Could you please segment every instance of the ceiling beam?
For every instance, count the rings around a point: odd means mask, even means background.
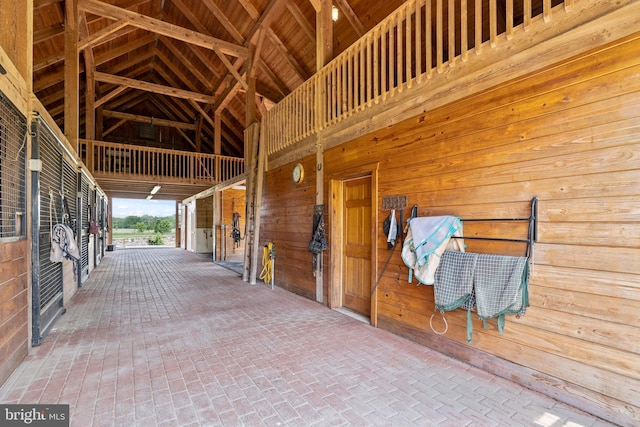
[[[315,31],[313,27],[309,23],[307,19],[296,3],[290,0],[289,0],[286,5],[288,9],[293,16],[296,21],[303,31],[312,42],[315,43]]]
[[[192,25],[203,35],[210,36],[208,29],[201,23],[200,19],[196,16],[191,11],[181,0],[175,0],[174,3]],[[232,26],[230,22],[218,7],[211,2],[205,2],[205,4],[218,20],[222,22],[226,21],[229,28],[225,27],[228,31],[233,31],[232,36],[239,36],[239,42],[244,42],[244,39],[240,33]],[[246,90],[247,84],[238,73],[237,69],[241,64],[236,63],[235,67],[222,52],[218,50],[213,50],[227,69]]]
[[[102,65],[123,55],[127,54],[154,42],[156,37],[152,34],[136,39],[132,42],[114,49],[110,50],[104,54],[95,57],[95,63],[96,67]],[[59,72],[47,74],[44,78],[38,79],[34,81],[34,92],[38,92],[64,81],[64,70],[60,70]],[[131,67],[140,62],[151,58],[153,54],[151,50],[149,52],[145,52],[126,62],[126,68]],[[81,66],[80,72],[84,72],[84,64],[80,64]],[[59,61],[64,60],[64,51],[62,51],[62,57]]]
[[[34,0],[33,3],[33,5],[34,9],[38,9],[38,8],[62,2],[64,0]]]
[[[213,89],[211,81],[211,77],[207,77],[201,72],[199,67],[185,55],[182,48],[184,45],[178,46],[174,40],[166,37],[160,37],[159,42],[165,46],[172,54],[179,59],[182,64],[184,64],[200,83],[206,87],[209,92]],[[201,50],[196,47],[195,49],[199,51]]]
[[[296,72],[302,81],[306,81],[309,76],[310,78],[310,73],[305,70],[298,60],[294,57],[281,40],[275,33],[271,28],[267,28],[266,34],[270,41],[276,48]]]
[[[64,32],[64,25],[60,24],[55,24],[49,27],[36,31],[33,35],[33,43],[34,45],[51,39],[58,36],[62,36]]]
[[[96,109],[97,108],[103,105],[123,92],[129,88],[125,86],[119,86],[107,94],[96,100],[95,104],[94,104]]]
[[[250,0],[238,0],[238,1],[249,15],[254,21],[258,19],[260,15],[259,11],[255,8]]]
[[[164,113],[168,117],[175,117],[180,120],[186,122],[192,119],[191,112],[190,110],[188,115],[183,107],[179,106],[174,103],[175,99],[160,97],[157,101],[153,102],[154,107],[158,109]]]
[[[37,63],[34,63],[33,67],[33,71],[36,72],[45,68],[63,61],[64,59],[64,51],[62,50],[47,57],[41,60]]]
[[[215,103],[215,97],[171,87],[161,85],[133,79],[108,74],[101,72],[95,72],[95,79],[102,82],[115,84],[168,96],[186,99],[193,99],[200,102],[209,103]]]
[[[184,28],[135,12],[124,9],[102,2],[95,0],[81,0],[78,5],[79,9],[96,15],[101,16],[115,20],[128,20],[131,25],[151,32],[180,40],[225,54],[236,57],[246,57],[248,53],[247,48],[188,29]]]
[[[94,47],[100,44],[111,40],[118,35],[114,35],[114,33],[129,25],[126,20],[122,20],[114,23],[105,27],[100,30],[81,39],[78,44],[78,49],[82,50],[88,47]],[[115,37],[109,37],[113,35]]]
[[[102,133],[103,137],[104,137],[118,128],[128,122],[128,120],[124,119],[122,119],[117,122],[117,123],[113,125]]]
[[[358,37],[362,37],[366,32],[364,25],[362,23],[349,4],[347,0],[334,0],[335,2],[342,12],[347,20],[357,33]]]
[[[202,108],[198,103],[192,100],[189,100],[189,102],[196,110],[201,116],[203,118],[215,129],[215,125],[214,121]]]
[[[224,13],[214,2],[213,0],[202,0],[202,2],[212,13],[215,17],[222,25],[233,38],[239,43],[244,43],[244,38],[243,36]]]
[[[167,82],[172,86],[177,87],[185,87],[191,91],[198,92],[199,90],[196,84],[198,79],[185,74],[180,67],[178,67],[175,60],[176,56],[181,59],[178,55],[171,57],[161,49],[156,49],[156,58],[160,61],[160,65],[167,68],[171,71],[171,73],[180,80],[182,84],[179,84],[173,79]],[[159,71],[157,62],[153,70]]]
[[[192,123],[188,123],[169,120],[152,117],[121,112],[109,110],[103,110],[103,116],[107,118],[122,119],[139,123],[169,127],[179,129],[195,131],[196,129],[196,125]]]

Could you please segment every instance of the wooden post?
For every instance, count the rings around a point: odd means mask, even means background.
[[[65,30],[64,35],[65,39],[64,94],[64,132],[67,139],[71,145],[75,148],[77,153],[81,153],[78,145],[79,125],[79,57],[77,48],[78,44],[78,7],[77,0],[67,0],[64,2],[65,12]]]
[[[90,172],[93,173],[95,169],[94,158],[95,158],[94,151],[94,140],[92,139],[87,139],[89,140],[85,140],[86,148],[86,165]]]
[[[244,263],[243,272],[243,281],[247,282],[250,278],[250,270],[252,269],[253,257],[253,246],[257,245],[255,238],[255,228],[256,218],[259,213],[256,207],[256,169],[258,169],[256,163],[258,159],[258,138],[259,126],[256,123],[245,131],[245,136],[250,153],[248,156],[248,164],[246,184],[246,205],[248,208],[248,217],[246,218],[245,229]],[[264,147],[265,155],[266,157],[266,147]]]
[[[256,112],[257,108],[256,103],[256,86],[255,67],[257,60],[254,56],[256,52],[256,45],[252,43],[249,47],[249,54],[247,67],[248,71],[246,76],[247,84],[247,88],[245,96],[245,129],[252,125],[256,120]]]
[[[321,69],[332,59],[333,53],[333,22],[331,18],[332,2],[331,0],[320,0],[321,6],[316,15],[316,31],[317,35],[316,40],[316,56],[317,72]]]
[[[110,207],[108,204],[107,213],[107,223],[108,229],[107,242],[108,246],[113,244],[113,204],[113,199],[111,196],[107,196],[110,203]]]
[[[222,142],[221,141],[221,111],[214,111],[214,154],[216,155],[215,164],[215,172],[214,174],[216,182],[221,182],[221,163],[220,159]],[[247,155],[245,151],[245,164],[247,164]]]
[[[253,220],[254,226],[252,242],[251,269],[250,280],[249,284],[256,284],[257,268],[258,264],[260,221],[259,217],[261,209],[261,203],[263,182],[266,159],[266,148],[264,142],[264,133],[257,124],[255,124],[254,135],[254,144],[258,145],[258,162],[256,176],[254,183],[254,194],[255,192],[253,211],[254,218]],[[255,138],[255,134],[259,132],[259,138]]]
[[[179,207],[180,203],[179,201],[175,201],[175,248],[180,248],[181,230],[179,219]]]
[[[83,53],[85,65],[86,86],[85,91],[85,139],[92,140],[96,139],[95,128],[95,107],[96,93],[95,70],[95,62],[92,47],[88,46],[83,49]],[[80,12],[79,18],[78,33],[84,38],[89,36],[88,26],[85,12]],[[88,165],[91,161],[87,153],[87,165],[90,171],[93,172],[92,167]]]
[[[316,13],[317,37],[316,53],[317,61],[317,71],[320,71],[333,57],[333,22],[331,18],[332,0],[320,0],[320,10]],[[323,132],[321,129],[318,133],[316,149],[316,204],[324,204],[324,191],[323,158]],[[323,285],[322,254],[320,254],[317,269],[315,273],[316,285],[316,302],[323,302]],[[323,96],[316,96],[316,101],[315,110],[322,111]],[[320,123],[325,119],[322,117]]]

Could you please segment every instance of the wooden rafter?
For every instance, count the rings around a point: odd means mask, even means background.
[[[303,31],[311,41],[315,43],[315,31],[313,27],[309,23],[303,13],[297,5],[297,4],[289,0],[287,3],[287,8]]]
[[[204,35],[211,36],[211,35],[207,28],[201,23],[199,18],[193,14],[189,8],[180,0],[176,0],[174,3],[181,12],[198,31]],[[246,88],[246,82],[242,79],[237,70],[242,63],[232,64],[222,51],[217,50],[213,50],[227,69],[229,73],[235,77],[238,82]],[[233,32],[234,35],[239,36],[239,42],[241,43],[245,40],[240,33],[231,25],[229,20],[224,15],[220,9],[216,5],[211,2],[205,4],[211,11],[215,10],[214,16],[220,21],[221,20],[227,23],[227,30]]]
[[[152,102],[155,107],[166,115],[166,117],[174,117],[183,121],[187,121],[193,119],[186,112],[186,110],[176,104],[176,99],[169,98],[163,97],[154,97]]]
[[[157,40],[170,51],[175,58],[179,59],[182,64],[184,64],[200,83],[206,87],[208,91],[212,91],[213,87],[211,81],[211,76],[207,77],[201,72],[199,67],[189,58],[184,53],[182,46],[178,46],[174,40],[166,37],[161,37]],[[156,49],[158,53],[161,49]],[[201,49],[197,48],[195,49],[199,50]]]
[[[167,68],[176,77],[190,90],[195,92],[200,91],[196,83],[198,79],[188,75],[175,63],[175,58],[170,58],[165,52],[160,49],[156,49],[156,58],[160,61],[162,66]],[[177,82],[172,78],[166,80],[173,86],[178,86]],[[159,71],[159,67],[156,64],[155,70]]]
[[[203,4],[209,9],[216,18],[233,38],[239,43],[244,43],[244,38],[243,36],[219,7],[215,4],[213,0],[202,0]]]
[[[82,50],[88,47],[94,47],[99,44],[107,42],[118,36],[116,33],[127,26],[129,21],[123,20],[115,22],[108,26],[92,34],[83,37],[78,44],[78,49]]]
[[[95,56],[95,63],[96,67],[104,64],[123,55],[136,50],[152,43],[155,41],[155,36],[151,34],[150,35],[137,39],[129,44],[111,50],[101,55]],[[60,70],[59,72],[47,74],[46,78],[38,79],[34,84],[34,92],[38,92],[60,83],[64,82],[64,70]],[[152,56],[145,53],[130,60],[126,68],[129,68],[139,62],[150,58]],[[84,72],[84,64],[81,64],[80,72]]]
[[[61,36],[64,32],[64,27],[59,24],[55,24],[51,26],[37,31],[33,34],[33,41],[34,45],[44,42],[58,36]]]
[[[189,100],[190,105],[191,104],[204,120],[206,120],[215,130],[215,123],[214,121],[207,113],[197,102],[193,100]]]
[[[172,128],[195,131],[197,126],[192,123],[188,123],[152,117],[127,113],[109,110],[103,110],[103,117],[109,118],[122,119],[139,123],[169,127]]]
[[[173,38],[219,52],[223,54],[238,57],[245,57],[248,53],[247,48],[185,28],[179,27],[160,20],[95,0],[81,0],[78,6],[81,10],[115,20],[127,20],[133,26],[158,34]]]
[[[336,4],[344,15],[347,20],[356,32],[358,37],[362,37],[366,33],[366,29],[349,4],[347,0],[334,0]]]
[[[216,99],[212,96],[188,91],[181,89],[161,85],[144,81],[136,80],[130,78],[112,75],[101,72],[96,72],[95,77],[98,81],[120,85],[155,93],[168,96],[186,99],[194,99],[194,100],[206,103],[214,103]]]
[[[102,132],[102,136],[104,137],[106,136],[117,129],[118,128],[128,122],[128,120],[124,119],[122,119],[118,121],[118,122]]]
[[[50,5],[60,3],[64,0],[34,0],[33,5],[34,9],[36,9]]]
[[[260,14],[250,0],[238,0],[238,1],[253,20],[257,20],[259,18]]]
[[[95,103],[95,107],[97,108],[103,105],[116,97],[128,89],[128,87],[126,86],[119,86],[117,87],[107,94],[98,99]]]
[[[308,71],[304,69],[303,65],[297,60],[271,28],[266,29],[266,34],[270,41],[276,48],[293,69],[294,69],[301,80],[304,81],[311,75]]]

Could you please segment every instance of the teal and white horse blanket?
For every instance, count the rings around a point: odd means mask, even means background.
[[[464,251],[464,243],[458,239],[451,239],[451,236],[462,237],[463,232],[460,218],[452,216],[435,216],[433,217],[421,217],[411,218],[408,224],[408,232],[403,245],[401,257],[409,269],[409,283],[414,275],[420,284],[433,285],[435,272],[438,267],[442,255],[446,249]]]

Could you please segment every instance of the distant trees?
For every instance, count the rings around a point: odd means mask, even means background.
[[[159,232],[163,234],[168,233],[174,228],[175,220],[175,216],[163,217],[158,217],[147,215],[142,216],[128,216],[124,218],[113,218],[113,229],[133,229],[142,232],[149,230],[153,230],[155,232]]]
[[[155,232],[164,234],[169,232],[173,229],[173,225],[174,223],[168,218],[161,218],[163,219],[158,219],[155,224],[154,231]]]

